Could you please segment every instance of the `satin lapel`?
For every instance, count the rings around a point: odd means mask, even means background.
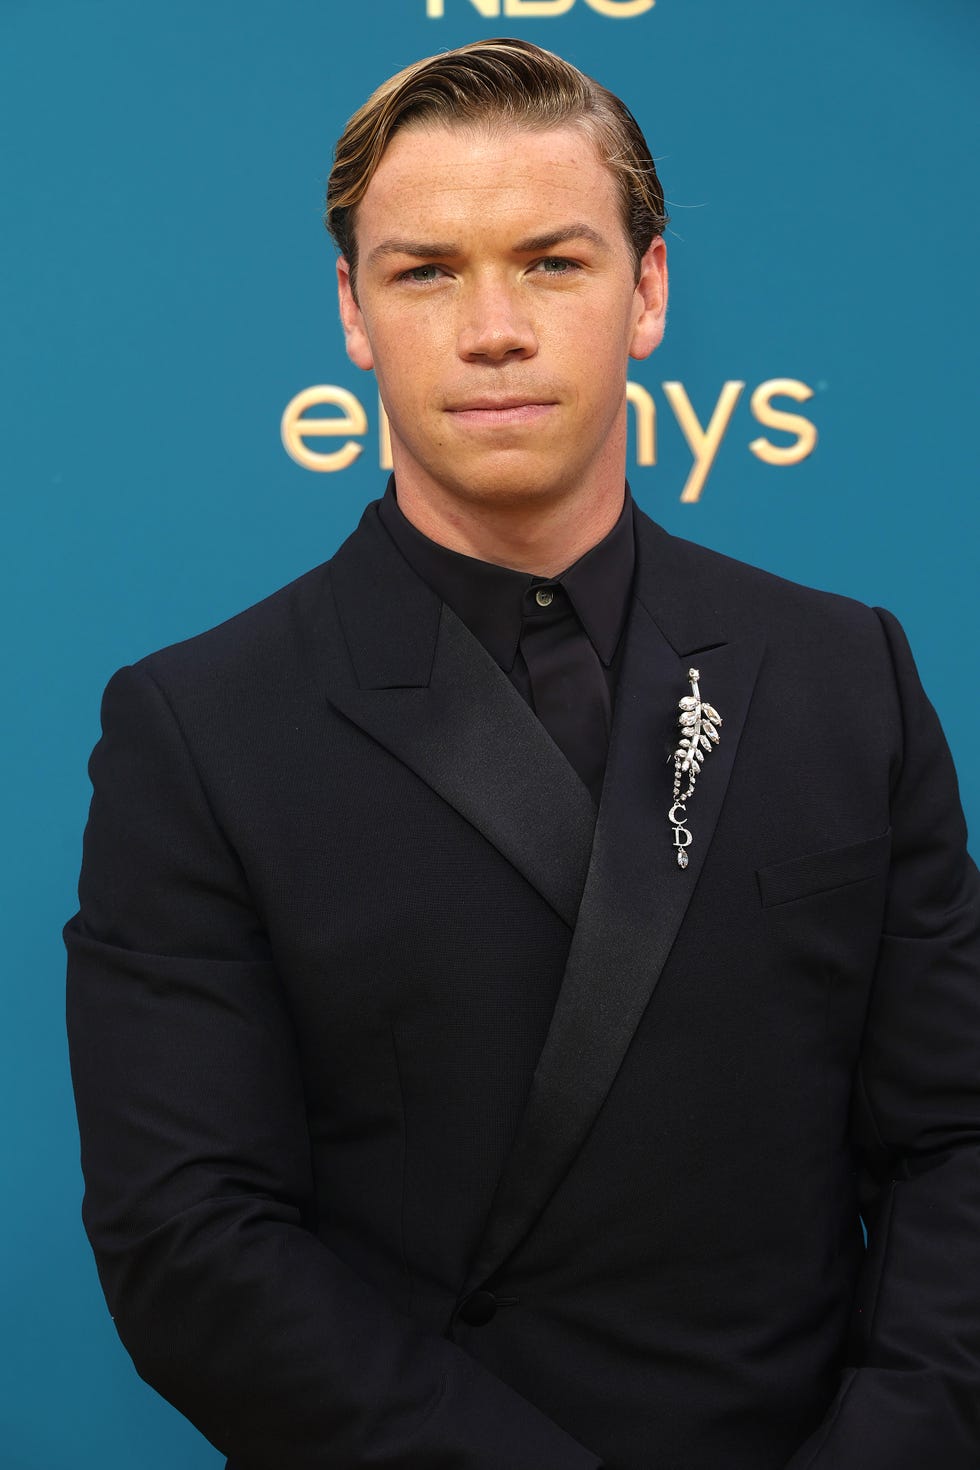
[[[562,986],[519,1129],[499,1184],[466,1290],[482,1285],[520,1243],[570,1166],[605,1099],[659,979],[706,859],[731,774],[762,654],[762,642],[746,638],[709,647],[673,628],[673,642],[658,624],[674,624],[685,597],[697,597],[704,589],[681,585],[680,572],[660,555],[672,539],[645,522],[637,580],[617,698],[609,761],[588,876]],[[687,870],[679,869],[669,821],[679,698],[690,691],[686,674],[696,650],[702,695],[723,715],[722,741],[707,760],[688,810],[692,839]],[[688,627],[703,636],[702,619],[687,618]]]
[[[338,659],[330,678],[330,703],[405,764],[487,838],[538,891],[571,928],[575,925],[592,845],[596,812],[588,791],[523,700],[483,647],[409,568],[369,506],[359,528],[331,562],[331,581],[356,683],[346,659]]]

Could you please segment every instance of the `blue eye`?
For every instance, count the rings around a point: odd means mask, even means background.
[[[577,263],[562,257],[546,257],[537,263],[543,273],[556,275],[569,274],[578,269]]]
[[[402,273],[402,279],[423,283],[427,283],[437,278],[438,267],[434,265],[420,265]]]

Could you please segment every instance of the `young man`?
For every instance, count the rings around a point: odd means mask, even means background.
[[[71,1038],[87,1186],[85,1216],[110,1306],[139,1370],[243,1470],[403,1467],[441,1470],[976,1470],[980,1445],[980,902],[948,754],[899,628],[889,614],[793,586],[667,536],[634,508],[624,487],[626,362],[658,346],[666,303],[663,199],[646,143],[622,103],[555,57],[521,41],[486,41],[420,63],[386,83],[351,121],[339,144],[327,199],[349,355],[377,375],[391,426],[394,482],[332,561],[226,625],[120,672],[107,690],[78,913],[69,925]]]

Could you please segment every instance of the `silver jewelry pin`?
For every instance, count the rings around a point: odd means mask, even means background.
[[[692,692],[680,699],[678,723],[680,728],[679,744],[674,754],[673,802],[668,817],[673,829],[673,841],[679,866],[684,870],[689,862],[687,850],[692,841],[692,834],[686,824],[688,820],[686,806],[694,791],[696,780],[705,758],[720,741],[717,727],[722,724],[722,719],[714,708],[701,698],[699,687],[699,671],[693,667],[687,670]]]

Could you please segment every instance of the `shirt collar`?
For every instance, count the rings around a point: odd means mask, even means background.
[[[609,533],[558,577],[545,578],[500,566],[458,553],[431,540],[408,521],[398,506],[393,476],[379,505],[380,520],[407,562],[429,587],[447,603],[502,668],[509,671],[514,662],[521,633],[525,591],[533,585],[560,582],[604,666],[610,666],[625,624],[633,575],[635,555],[632,503],[628,485],[620,517]]]

